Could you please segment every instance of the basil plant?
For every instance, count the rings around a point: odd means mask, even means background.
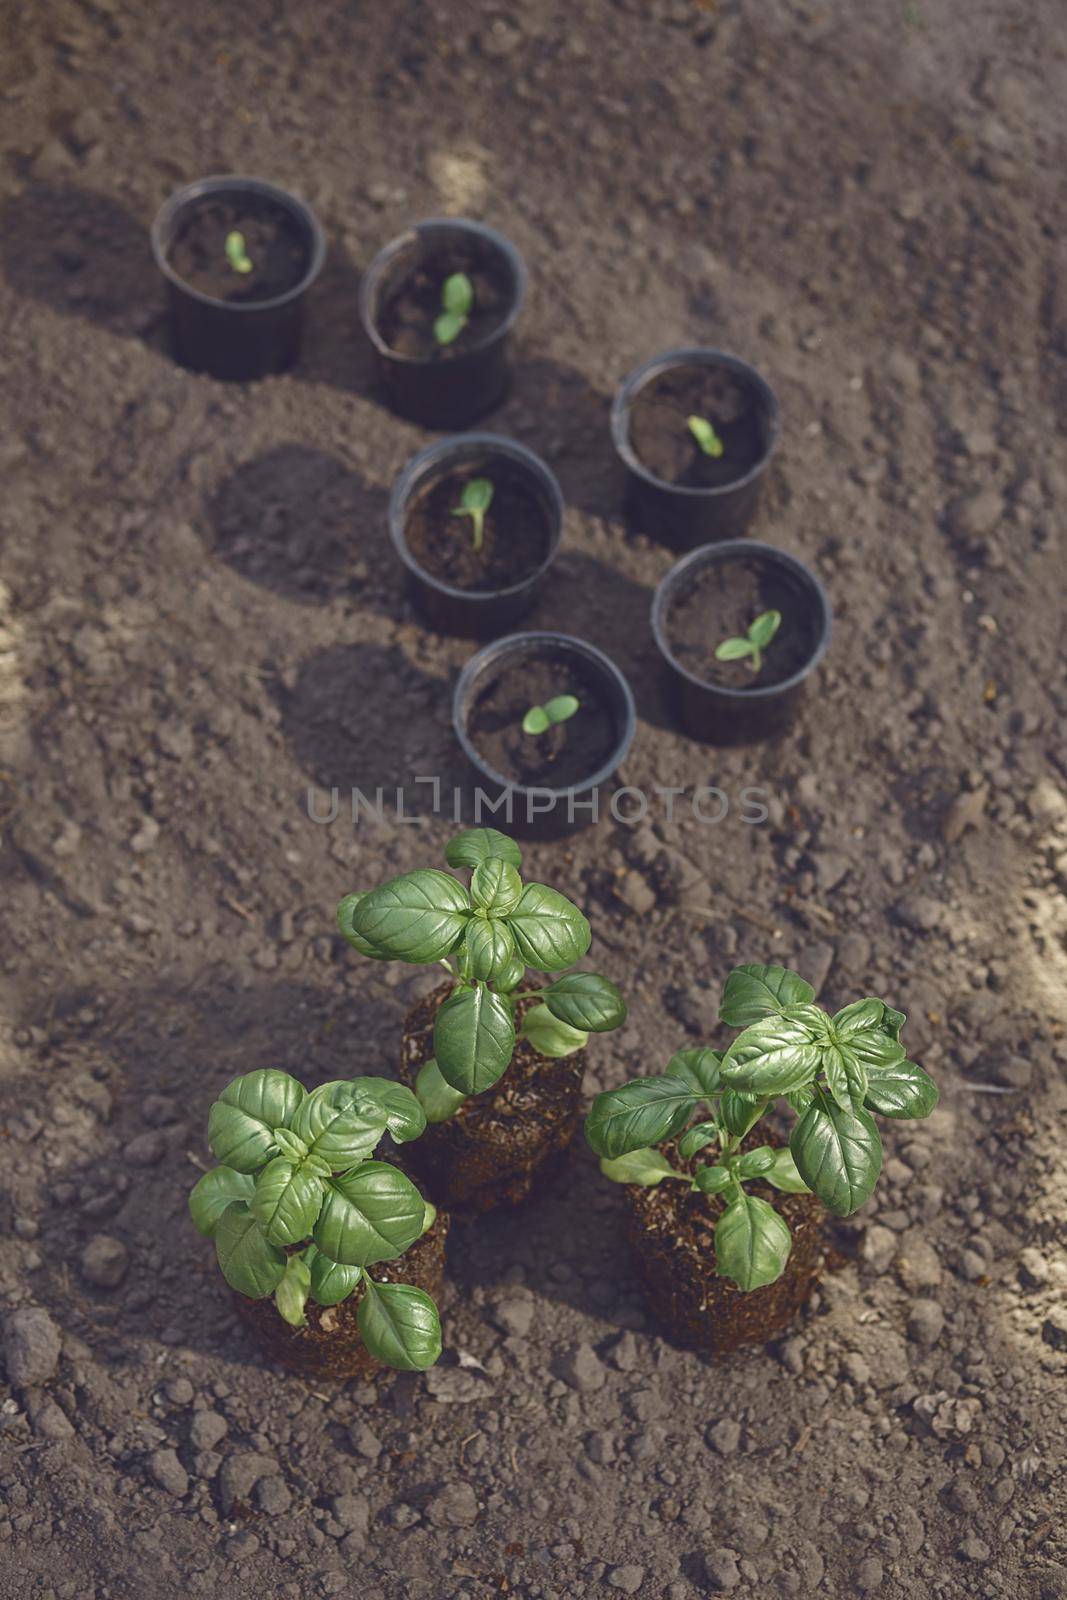
[[[685,1049],[671,1058],[664,1074],[638,1078],[596,1097],[584,1131],[605,1176],[619,1182],[651,1186],[670,1179],[723,1201],[714,1234],[717,1271],[745,1291],[775,1282],[785,1269],[792,1243],[789,1226],[775,1208],[743,1185],[754,1178],[784,1192],[813,1192],[833,1214],[846,1217],[866,1203],[880,1174],[883,1147],[873,1113],[892,1118],[924,1118],[935,1108],[939,1091],[921,1067],[908,1060],[899,1036],[906,1017],[878,998],[861,999],[831,1016],[814,1003],[814,990],[801,976],[780,966],[742,965],[729,974],[719,1011],[719,1021],[742,1030],[724,1053],[707,1048]],[[785,1098],[797,1116],[787,1147],[741,1147],[772,1102]],[[687,1170],[679,1170],[658,1147],[671,1141]]]
[[[514,841],[494,828],[468,828],[450,840],[444,854],[449,866],[470,871],[469,887],[442,869],[426,868],[403,874],[368,892],[348,894],[338,906],[338,923],[347,941],[366,957],[425,965],[441,963],[453,978],[452,991],[436,1012],[433,1056],[418,1073],[414,1091],[430,1123],[446,1122],[468,1098],[490,1089],[509,1068],[518,1038],[524,1038],[542,1055],[560,1059],[583,1048],[590,1032],[611,1031],[623,1022],[627,1009],[615,984],[595,973],[566,970],[586,955],[592,938],[589,922],[574,904],[550,886],[521,880],[521,852]],[[537,990],[520,989],[528,969],[560,976]],[[538,1003],[528,1008],[516,1030],[516,1001],[533,997]]]
[[[233,1079],[210,1109],[207,1140],[220,1165],[201,1176],[188,1198],[192,1219],[200,1234],[214,1239],[219,1268],[230,1287],[253,1300],[273,1295],[279,1314],[294,1327],[305,1326],[308,1297],[321,1307],[335,1307],[359,1289],[357,1325],[367,1349],[380,1361],[399,1370],[425,1370],[441,1355],[441,1330],[435,1301],[418,1286],[374,1280],[371,1267],[401,1257],[431,1226],[437,1213],[403,1172],[373,1154],[386,1131],[400,1144],[416,1138],[426,1127],[426,1117],[412,1092],[396,1082],[371,1076],[327,1083],[309,1093],[292,1075],[266,1068]]]

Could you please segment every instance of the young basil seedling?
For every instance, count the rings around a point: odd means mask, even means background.
[[[425,965],[441,963],[450,973],[452,991],[437,1010],[433,1031],[434,1057],[420,1070],[414,1091],[430,1122],[442,1122],[457,1113],[465,1098],[488,1091],[508,1069],[518,1039],[526,1039],[542,1056],[565,1057],[584,1047],[589,1033],[614,1030],[624,1022],[627,1008],[616,986],[598,973],[566,970],[587,954],[591,940],[590,925],[578,907],[552,887],[520,878],[521,853],[516,842],[492,827],[478,827],[458,833],[445,848],[447,865],[470,871],[469,886],[443,871],[431,867],[399,875],[371,892],[348,894],[338,906],[338,924],[347,941],[366,957]],[[527,969],[560,976],[541,988],[521,988]],[[529,998],[538,1002],[526,1010],[516,1032],[516,1003]]]
[[[425,1370],[440,1357],[442,1333],[434,1300],[417,1286],[375,1280],[370,1268],[403,1255],[432,1225],[437,1213],[403,1172],[373,1155],[386,1130],[398,1144],[417,1138],[428,1119],[414,1094],[400,1083],[371,1076],[327,1083],[310,1093],[286,1072],[265,1068],[233,1079],[210,1109],[207,1140],[220,1165],[200,1178],[188,1198],[192,1220],[200,1233],[215,1240],[218,1263],[226,1282],[240,1294],[259,1300],[273,1294],[278,1313],[294,1327],[305,1326],[308,1297],[321,1306],[335,1306],[358,1290],[357,1325],[365,1346],[379,1361],[400,1370]]]
[[[526,713],[522,722],[523,733],[534,736],[541,735],[551,727],[570,719],[580,708],[580,701],[574,695],[566,694],[552,698],[544,704],[531,707]]]
[[[750,658],[749,664],[753,673],[758,673],[762,664],[762,653],[777,633],[782,621],[781,612],[770,610],[758,615],[749,626],[745,637],[733,637],[725,639],[715,649],[715,658],[723,662]]]
[[[493,485],[489,479],[477,478],[468,481],[463,490],[459,505],[452,510],[452,516],[470,516],[472,523],[472,549],[478,553],[482,548],[484,536],[484,520],[492,502],[494,493]]]
[[[243,233],[235,229],[227,235],[225,242],[225,253],[230,266],[235,271],[242,274],[247,274],[253,270],[253,264],[246,252],[246,244]]]
[[[882,1144],[873,1115],[914,1119],[928,1117],[938,1102],[937,1088],[921,1067],[908,1060],[899,1036],[906,1017],[876,997],[859,1000],[830,1016],[814,1003],[814,990],[800,975],[778,966],[742,965],[729,974],[719,1011],[720,1022],[743,1030],[723,1054],[708,1048],[683,1050],[672,1057],[664,1074],[638,1078],[596,1097],[585,1126],[588,1143],[601,1158],[601,1172],[615,1181],[651,1186],[670,1178],[706,1195],[723,1198],[714,1232],[717,1272],[747,1291],[775,1281],[785,1269],[792,1243],[789,1225],[772,1205],[743,1186],[754,1178],[785,1192],[813,1192],[834,1215],[849,1216],[867,1201],[882,1166]],[[778,1097],[784,1097],[798,1117],[786,1149],[766,1143],[744,1149],[747,1136]],[[673,1142],[674,1161],[659,1147]]]
[[[719,458],[724,454],[724,444],[709,420],[694,414],[687,418],[687,425],[702,452],[710,457]]]
[[[454,273],[443,282],[441,299],[442,311],[434,322],[434,337],[439,345],[444,346],[453,342],[462,331],[468,321],[473,302],[473,287],[469,278],[464,273]]]

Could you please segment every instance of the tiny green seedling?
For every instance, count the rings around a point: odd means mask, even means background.
[[[441,1353],[441,1332],[436,1303],[422,1288],[372,1277],[372,1266],[401,1257],[433,1224],[437,1212],[402,1171],[374,1155],[386,1131],[398,1143],[416,1138],[427,1128],[427,1115],[411,1090],[393,1080],[371,1077],[329,1082],[310,1092],[284,1070],[262,1069],[233,1079],[209,1110],[208,1143],[220,1165],[203,1174],[188,1198],[196,1230],[215,1241],[218,1264],[226,1282],[238,1293],[256,1301],[273,1295],[278,1314],[295,1329],[306,1326],[308,1300],[329,1308],[358,1293],[357,1326],[366,1347],[377,1360],[399,1370],[425,1370]]]
[[[442,310],[434,322],[434,337],[440,346],[450,345],[462,331],[468,321],[473,303],[473,287],[469,278],[464,273],[454,273],[443,282],[441,298]]]
[[[781,612],[770,610],[761,614],[750,624],[745,637],[733,637],[725,639],[716,648],[714,653],[717,660],[726,662],[749,658],[749,664],[753,673],[758,673],[762,664],[762,653],[770,643],[777,633],[782,621]]]
[[[724,444],[712,425],[707,419],[696,415],[692,415],[687,418],[687,425],[702,452],[709,457],[720,458],[724,452]]]
[[[580,702],[574,695],[564,694],[551,699],[544,704],[531,707],[525,714],[522,724],[523,732],[529,735],[538,736],[548,731],[551,727],[568,720],[576,714],[580,707]]]
[[[472,524],[472,549],[478,553],[482,548],[484,536],[484,520],[492,502],[494,493],[493,485],[489,479],[477,478],[468,481],[463,490],[459,505],[452,510],[452,516],[470,516]]]
[[[253,269],[253,264],[246,252],[246,244],[244,236],[239,230],[233,230],[227,235],[225,243],[225,253],[230,266],[235,271],[241,274],[250,273]]]
[[[937,1105],[938,1089],[921,1067],[907,1059],[900,1035],[906,1016],[878,998],[862,998],[831,1016],[814,1003],[814,988],[796,973],[776,965],[742,965],[729,974],[719,1010],[719,1021],[742,1030],[723,1054],[709,1048],[684,1049],[672,1057],[663,1075],[642,1077],[597,1096],[584,1128],[606,1178],[647,1187],[674,1179],[711,1199],[717,1272],[747,1291],[776,1281],[785,1269],[793,1242],[789,1226],[776,1207],[743,1187],[754,1179],[786,1193],[814,1193],[834,1216],[850,1216],[869,1199],[882,1169],[882,1143],[872,1113],[899,1119],[925,1119]],[[786,1101],[797,1117],[786,1148],[765,1143],[744,1149],[749,1134],[778,1097]]]

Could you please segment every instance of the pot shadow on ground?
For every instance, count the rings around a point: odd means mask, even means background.
[[[363,330],[356,310],[361,269],[338,240],[332,238],[328,243],[326,259],[321,275],[308,293],[300,355],[292,374],[299,381],[324,384],[385,405],[378,387],[373,348]]]
[[[222,482],[208,501],[202,519],[205,542],[213,554],[246,579],[287,598],[305,604],[321,604],[346,595],[365,603],[380,589],[394,587],[396,563],[386,535],[388,493],[373,487],[335,456],[297,443],[280,444],[246,461]]]
[[[623,507],[624,471],[612,447],[610,428],[611,397],[600,392],[579,370],[561,361],[528,353],[520,345],[512,354],[512,387],[503,403],[475,426],[513,436],[543,457],[557,475],[565,500],[583,511],[616,524],[624,523]]]

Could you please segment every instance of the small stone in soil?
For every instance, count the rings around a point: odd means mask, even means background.
[[[55,1375],[61,1348],[60,1331],[47,1312],[40,1307],[24,1307],[8,1314],[4,1326],[6,1364],[9,1381],[17,1389],[45,1384]]]

